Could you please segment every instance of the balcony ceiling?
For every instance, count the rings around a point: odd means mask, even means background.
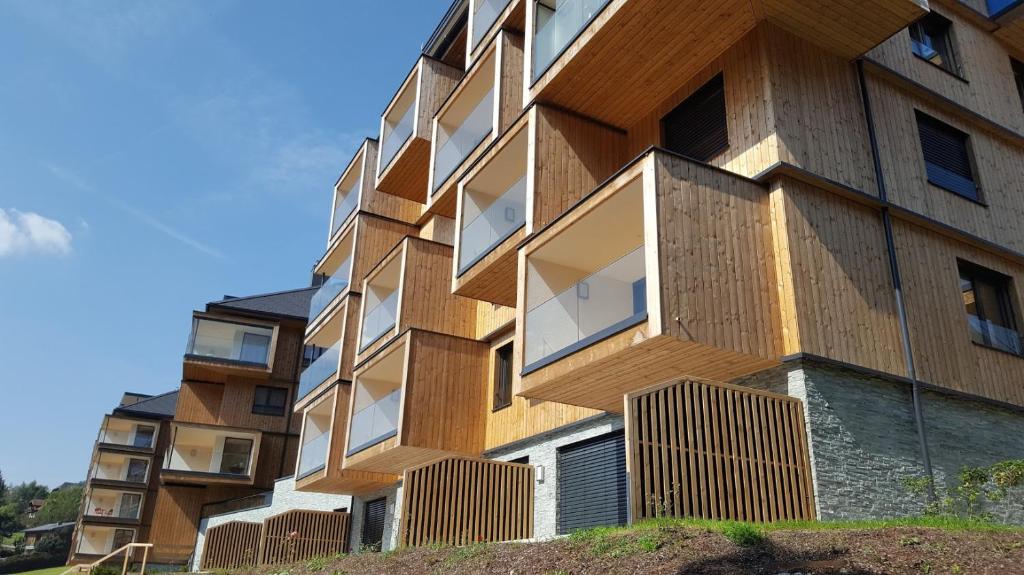
[[[926,0],[737,0],[613,0],[610,4],[531,89],[531,98],[543,102],[551,102],[622,128],[632,126],[649,111],[649,103],[662,101],[762,21],[768,21],[843,57],[852,59],[866,52],[927,12]]]

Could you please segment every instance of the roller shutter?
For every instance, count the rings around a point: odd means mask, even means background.
[[[627,485],[625,465],[625,449],[623,431],[614,433],[560,448],[557,459],[558,503],[558,532],[562,534],[589,527],[626,524],[627,518]]]

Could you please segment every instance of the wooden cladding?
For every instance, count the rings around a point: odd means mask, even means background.
[[[533,536],[533,499],[534,472],[532,466],[495,461],[464,458],[449,458],[434,463],[406,471],[403,484],[403,496],[400,538],[401,545],[417,546],[434,544],[463,545],[474,543],[525,539]]]
[[[269,518],[262,523],[232,522],[211,528],[207,531],[201,565],[202,570],[223,569],[292,563],[315,557],[334,555],[347,552],[351,516],[347,513],[304,510],[291,510]]]
[[[802,405],[798,399],[735,386],[692,380],[685,380],[626,396],[627,460],[629,472],[633,520],[664,516],[767,522],[785,520],[809,520],[815,518],[813,491]]]
[[[208,529],[205,536],[201,566],[202,570],[225,569],[243,567],[252,567],[257,565],[262,526],[258,523],[233,521],[228,523]]]

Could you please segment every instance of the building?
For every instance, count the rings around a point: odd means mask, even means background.
[[[258,495],[274,488],[275,480],[293,473],[300,421],[292,415],[296,387],[305,356],[302,341],[309,302],[315,287],[246,297],[228,297],[207,304],[204,310],[194,312],[183,364],[180,389],[156,396],[126,392],[120,405],[104,418],[91,460],[82,511],[77,524],[69,562],[93,561],[131,542],[154,543],[149,559],[152,564],[186,564],[194,551],[201,519],[217,510],[215,503]]]
[[[36,545],[40,540],[49,535],[57,535],[63,539],[69,540],[75,525],[73,522],[60,522],[41,525],[20,531],[25,535],[24,544],[24,548],[26,552],[33,551]]]
[[[334,185],[327,246],[314,271],[324,278],[309,311],[305,343],[327,350],[302,373],[295,410],[302,416],[296,488],[353,495],[353,547],[541,537],[662,514],[747,519],[890,517],[920,512],[923,501],[903,487],[905,479],[931,476],[941,486],[962,468],[1023,456],[1024,359],[1019,329],[1024,280],[1024,10],[1006,0],[823,0],[819,2],[606,0],[464,0],[454,3],[382,114],[380,134],[364,143]],[[993,509],[1003,519],[1024,522],[1024,510],[1005,505]]]

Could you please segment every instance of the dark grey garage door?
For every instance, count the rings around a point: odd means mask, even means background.
[[[558,450],[557,466],[558,494],[558,532],[562,534],[589,527],[626,524],[627,518],[627,486],[625,465],[624,433],[620,431],[563,447]]]
[[[380,551],[382,546],[384,525],[386,510],[386,498],[381,498],[376,500],[370,501],[365,503],[361,540],[362,545],[364,550]]]

